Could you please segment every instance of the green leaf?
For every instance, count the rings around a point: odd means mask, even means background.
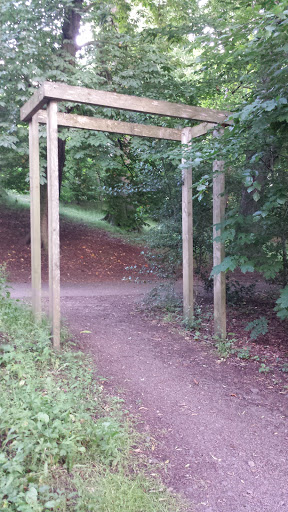
[[[276,106],[277,108],[277,101],[273,99],[274,100],[267,101],[262,103],[262,107],[265,111],[269,112],[273,110]]]
[[[49,420],[49,416],[46,413],[40,412],[37,415],[37,419],[41,422],[46,423],[44,424],[48,424]]]
[[[251,331],[250,334],[250,339],[253,340],[257,339],[260,335],[265,335],[268,331],[268,322],[266,317],[265,316],[261,316],[261,317],[251,322],[249,322],[245,328],[245,331]]]
[[[281,290],[280,295],[280,296],[276,302],[275,311],[277,311],[277,316],[281,318],[283,320],[287,318],[288,318],[288,285],[283,289]]]
[[[49,500],[51,501],[46,502],[44,506],[45,506],[46,509],[54,509],[57,505],[57,501],[53,500]]]
[[[252,264],[248,263],[243,263],[245,264],[240,265],[240,268],[243,273],[250,272],[254,272],[255,268]]]
[[[0,452],[0,464],[4,464],[7,460],[7,459],[4,453]]]
[[[38,500],[38,493],[36,488],[34,487],[30,487],[30,489],[26,492],[25,497],[26,502],[30,505],[32,506],[36,504]]]
[[[202,161],[202,158],[198,157],[197,157],[193,160],[192,165],[194,167],[195,167],[199,166]]]
[[[212,270],[210,275],[213,276],[218,274],[221,272],[225,272],[229,270],[234,271],[237,266],[237,262],[236,262],[234,257],[232,257],[228,256],[230,257],[225,257],[221,264],[214,266]]]
[[[282,205],[286,203],[287,199],[285,198],[279,198],[279,196],[276,200],[279,205]]]
[[[257,189],[259,192],[261,189],[261,185],[258,181],[254,181],[254,185],[255,189]]]

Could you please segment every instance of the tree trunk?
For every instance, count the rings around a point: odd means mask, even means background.
[[[283,287],[285,287],[288,283],[288,265],[287,246],[287,240],[285,236],[284,235],[281,239],[282,247],[283,267],[283,271],[282,282]]]
[[[77,50],[76,38],[79,33],[81,17],[80,12],[83,2],[83,0],[74,0],[73,5],[67,9],[64,15],[64,20],[62,28],[63,39],[61,52],[67,64],[67,68],[70,66],[75,66],[75,58]],[[41,186],[41,190],[40,194],[41,200],[41,237],[42,245],[47,252],[48,250],[48,206],[47,183]],[[59,194],[60,194],[63,175],[63,171],[65,164],[65,149],[66,141],[58,137],[58,151],[59,173]]]

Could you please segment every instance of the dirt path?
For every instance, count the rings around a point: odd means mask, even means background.
[[[120,280],[138,273],[125,268],[145,265],[141,250],[94,229],[63,222],[61,230],[62,313],[66,322],[83,349],[92,355],[98,373],[107,379],[104,384],[108,390],[114,393],[120,392],[125,399],[125,406],[139,418],[139,428],[151,439],[155,439],[155,449],[148,454],[152,461],[161,461],[166,469],[163,473],[166,483],[175,490],[184,494],[189,501],[189,512],[288,512],[288,472],[287,455],[288,435],[287,412],[287,394],[281,394],[284,385],[269,387],[269,379],[258,372],[259,364],[232,359],[222,363],[207,344],[193,341],[192,337],[150,318],[138,311],[145,292],[153,285],[138,285]],[[6,261],[11,280],[15,282],[13,295],[25,300],[30,299],[30,247],[25,244],[25,237],[29,230],[29,213],[0,209],[0,263]],[[272,334],[273,347],[281,340],[282,353],[287,352],[287,333],[277,325]],[[242,323],[238,330],[244,340],[247,335],[243,328],[243,314],[247,316],[244,309],[238,315],[232,310],[229,328],[235,330],[238,321]],[[47,278],[47,258],[43,254],[43,279]],[[44,284],[43,303],[47,302],[47,292]],[[259,343],[256,350],[264,349]]]
[[[85,286],[64,286],[62,290],[62,309],[64,318],[83,349],[93,356],[98,373],[108,379],[105,386],[114,392],[120,391],[127,408],[138,415],[140,428],[157,441],[155,450],[150,452],[152,461],[162,461],[167,469],[164,477],[168,485],[188,498],[191,505],[191,511],[216,512],[288,512],[288,477],[287,454],[288,429],[286,413],[287,396],[268,388],[264,377],[258,374],[251,364],[221,363],[204,344],[191,343],[179,332],[170,332],[169,328],[148,319],[136,309],[150,285],[111,282]],[[27,292],[27,287],[16,285],[16,294],[23,298]]]

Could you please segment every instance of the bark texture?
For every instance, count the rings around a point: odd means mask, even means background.
[[[73,5],[68,8],[67,9],[64,15],[64,20],[62,28],[62,44],[61,53],[67,65],[67,73],[69,73],[69,67],[71,72],[71,67],[75,67],[75,58],[78,47],[76,41],[80,29],[81,15],[81,9],[83,4],[83,0],[74,0]],[[41,235],[42,245],[47,252],[48,250],[48,206],[47,183],[41,186]],[[59,194],[60,194],[64,168],[65,164],[65,149],[66,141],[60,138],[59,136],[58,141],[59,180]]]

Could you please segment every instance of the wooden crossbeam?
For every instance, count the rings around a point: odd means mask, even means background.
[[[154,125],[146,125],[113,120],[63,113],[58,112],[57,117],[57,122],[59,126],[61,126],[113,133],[124,134],[133,136],[146,137],[169,140],[181,141],[181,129],[176,129],[156,126]],[[190,128],[191,138],[198,137],[208,132],[209,128],[210,129],[216,126],[212,123],[202,123],[198,125]],[[44,110],[40,110],[37,115],[38,123],[47,124],[47,112]]]
[[[65,101],[95,105],[96,106],[106,107],[157,115],[203,121],[221,124],[231,124],[227,119],[229,112],[170,102],[121,94],[107,91],[102,91],[75,86],[70,86],[62,83],[44,82],[39,89],[22,107],[20,111],[20,119],[23,121],[29,121],[34,114],[49,100]]]
[[[217,125],[218,124],[205,122],[189,128],[189,135],[190,139],[196,138],[205,134],[211,129],[216,127]]]
[[[60,126],[92,130],[111,133],[124,134],[133,136],[148,137],[170,140],[181,141],[181,130],[150,125],[145,125],[100,118],[63,113],[58,112],[57,119],[59,127]],[[38,113],[38,123],[47,123],[47,112],[41,109]]]

